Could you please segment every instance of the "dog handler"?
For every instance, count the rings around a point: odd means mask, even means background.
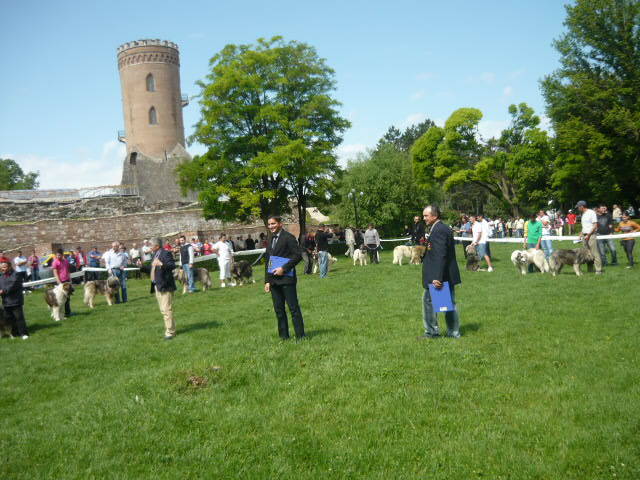
[[[271,293],[274,309],[278,322],[278,331],[281,339],[286,340],[290,338],[289,333],[288,320],[285,308],[285,302],[289,307],[297,340],[305,337],[304,324],[302,315],[297,296],[295,266],[302,260],[301,248],[296,239],[292,234],[282,229],[282,219],[278,216],[270,216],[267,225],[271,233],[266,245],[265,279],[265,292]],[[273,267],[272,256],[274,261],[278,258],[288,260],[278,267],[270,269],[270,263]]]
[[[452,230],[441,221],[441,212],[437,206],[427,206],[422,213],[426,223],[431,226],[427,247],[422,264],[422,281],[424,289],[423,298],[423,319],[425,334],[418,339],[436,338],[440,336],[437,318],[437,314],[434,310],[429,286],[433,285],[438,291],[443,288],[444,282],[448,282],[454,310],[445,312],[445,318],[447,326],[447,336],[454,338],[460,338],[460,324],[458,312],[455,306],[454,286],[461,283],[460,272],[456,261],[455,246]]]
[[[585,247],[589,249],[594,257],[594,263],[596,275],[602,274],[602,260],[597,245],[597,226],[598,228],[597,216],[594,210],[588,208],[586,201],[582,200],[577,202],[576,207],[581,213],[581,226],[582,228],[580,237],[584,242]]]
[[[4,315],[11,325],[11,334],[15,337],[19,336],[26,341],[29,337],[23,311],[24,298],[23,293],[23,277],[21,272],[18,272],[13,269],[10,261],[5,256],[0,261],[0,294],[4,311]]]
[[[176,289],[175,281],[173,275],[175,264],[172,253],[162,248],[162,242],[159,238],[151,242],[152,257],[150,277],[151,279],[151,289],[150,293],[155,294],[160,310],[163,316],[165,327],[165,333],[164,340],[172,340],[176,334],[176,330],[172,307],[173,295]]]
[[[221,283],[221,288],[225,287],[227,282],[233,287],[236,284],[231,281],[231,267],[233,260],[233,253],[231,248],[227,242],[227,238],[225,234],[221,234],[219,237],[219,241],[212,246],[212,252],[218,255],[219,272],[219,276]]]

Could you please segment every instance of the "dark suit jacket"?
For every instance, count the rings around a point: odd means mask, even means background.
[[[162,248],[158,251],[160,252],[158,259],[162,262],[162,267],[155,267],[154,276],[151,283],[151,293],[155,293],[154,286],[156,286],[160,292],[176,291],[176,286],[172,271],[175,269],[175,262],[172,253]],[[155,257],[155,252],[152,257],[152,262]]]
[[[295,266],[302,260],[302,250],[294,236],[285,230],[281,230],[276,243],[273,249],[271,248],[272,238],[270,234],[267,239],[265,271],[265,283],[276,284],[274,285],[296,284]],[[286,272],[293,270],[294,274],[293,277],[287,276],[275,276],[268,273],[269,257],[272,255],[291,259],[283,267]]]
[[[446,225],[439,220],[432,228],[427,243],[427,250],[423,258],[422,264],[422,268],[423,285],[425,289],[435,280],[443,282],[448,281],[451,286],[461,283],[460,272],[456,261],[455,246],[452,230]]]

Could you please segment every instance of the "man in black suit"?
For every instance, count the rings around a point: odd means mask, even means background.
[[[176,330],[172,307],[173,294],[176,288],[173,272],[175,268],[175,262],[171,252],[161,248],[162,243],[160,239],[152,241],[152,257],[150,277],[151,279],[151,293],[155,293],[159,308],[163,316],[165,325],[165,340],[172,340],[176,334]]]
[[[284,340],[289,339],[289,333],[288,320],[285,308],[285,300],[289,307],[296,336],[299,340],[305,336],[303,318],[298,301],[296,285],[297,281],[295,267],[302,259],[302,251],[295,237],[290,233],[284,230],[281,217],[277,216],[270,216],[267,225],[271,233],[267,239],[265,271],[265,292],[271,293],[274,309],[278,322],[279,337]],[[286,263],[269,273],[270,256],[282,257],[289,259]]]
[[[423,299],[423,317],[425,333],[421,338],[434,338],[439,337],[439,328],[436,313],[433,308],[429,287],[431,284],[437,289],[443,288],[444,282],[448,282],[452,301],[455,309],[454,286],[461,283],[460,272],[456,261],[455,246],[452,230],[441,221],[441,213],[438,207],[432,205],[425,208],[422,215],[425,221],[431,228],[427,243],[427,248],[422,263],[422,278],[424,290]],[[447,327],[449,337],[460,338],[460,327],[458,314],[457,310],[445,312]]]

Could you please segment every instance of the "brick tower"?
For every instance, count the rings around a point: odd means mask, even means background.
[[[126,144],[127,154],[123,166],[122,183],[136,185],[146,204],[153,205],[182,203],[194,200],[181,195],[175,172],[176,165],[191,159],[185,148],[185,141],[182,108],[188,104],[187,96],[181,96],[178,46],[172,42],[154,39],[144,39],[126,43],[117,48],[117,55],[121,84],[125,130],[118,132],[118,139]]]

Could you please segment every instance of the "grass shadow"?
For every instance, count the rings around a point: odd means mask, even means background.
[[[60,322],[55,322],[55,323],[33,324],[28,324],[27,322],[27,326],[29,333],[30,334],[34,334],[33,333],[38,331],[47,329],[61,326],[63,324]]]
[[[209,322],[199,322],[187,325],[183,328],[177,330],[177,334],[200,330],[212,328],[216,328],[222,326],[222,323],[214,320]]]
[[[461,334],[467,334],[471,332],[475,332],[479,331],[481,327],[481,323],[473,322],[475,323],[470,323],[461,325]]]
[[[305,335],[309,338],[313,338],[317,336],[321,336],[323,335],[335,333],[339,333],[343,331],[343,329],[333,327],[333,328],[320,329],[307,331],[306,330]]]

